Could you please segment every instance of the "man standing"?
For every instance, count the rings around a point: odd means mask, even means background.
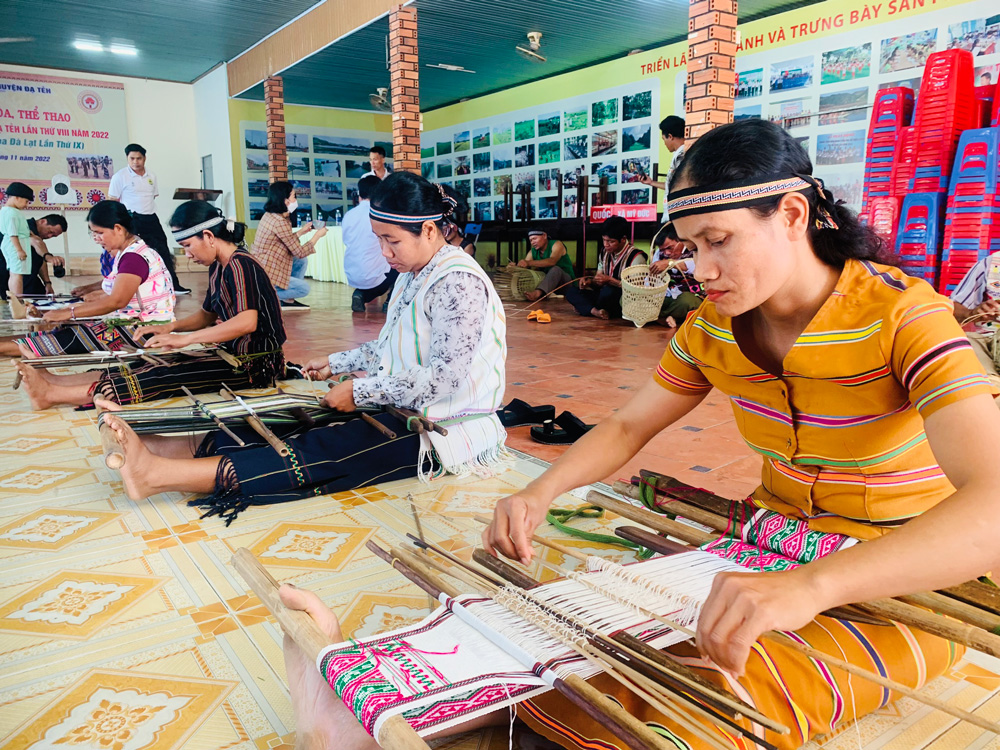
[[[663,191],[663,206],[665,215],[668,197],[668,189],[670,180],[684,158],[686,124],[683,118],[672,115],[664,118],[659,125],[662,140],[666,148],[672,155],[671,164],[665,181],[655,181],[649,176],[644,177],[639,181],[643,184],[652,186],[659,190]],[[663,221],[667,221],[667,216],[663,215]]]
[[[111,179],[109,187],[109,199],[122,202],[133,215],[133,228],[137,235],[160,255],[171,276],[176,295],[189,294],[190,290],[180,285],[175,268],[174,259],[169,249],[164,231],[156,214],[155,199],[159,194],[156,176],[146,168],[146,151],[140,144],[132,143],[124,147],[129,166],[118,171]]]
[[[392,172],[391,168],[385,164],[386,152],[382,146],[374,145],[369,149],[369,159],[372,169],[361,177],[374,176],[381,180],[385,179],[386,176]]]
[[[344,270],[349,284],[355,288],[352,298],[352,312],[364,312],[367,303],[392,290],[398,272],[390,268],[381,251],[379,240],[372,230],[370,218],[370,197],[379,184],[380,178],[374,175],[366,175],[358,181],[359,204],[347,212],[342,223],[343,240],[345,245]]]
[[[56,275],[61,277],[65,273],[63,269],[64,259],[50,253],[45,244],[45,240],[57,237],[67,230],[67,220],[59,214],[50,214],[37,219],[31,218],[27,219],[30,236],[29,242],[31,246],[31,266],[29,274],[25,275],[22,280],[23,287],[22,293],[28,295],[42,295],[53,293],[52,284],[49,278],[47,264],[51,264],[55,270]],[[8,279],[7,263],[0,257],[0,283],[5,301]],[[0,234],[0,244],[4,235]]]

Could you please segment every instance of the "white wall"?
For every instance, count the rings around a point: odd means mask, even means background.
[[[236,216],[235,187],[228,99],[228,84],[225,64],[222,64],[192,85],[193,90],[199,166],[201,157],[212,155],[213,187],[224,192],[216,204],[229,216]]]
[[[4,69],[18,72],[123,82],[125,89],[127,121],[129,141],[139,143],[147,149],[148,166],[157,176],[160,192],[157,202],[157,213],[162,222],[167,222],[176,203],[171,197],[177,187],[200,187],[200,161],[197,144],[194,85],[177,83],[3,64]],[[100,249],[88,237],[84,211],[67,211],[70,254],[76,255],[98,256]],[[38,216],[51,211],[29,210],[29,215]],[[61,240],[56,240],[52,250],[62,252]],[[224,169],[229,153],[227,145],[227,159],[219,159],[215,162]],[[228,139],[228,122],[219,125]],[[115,150],[122,150],[127,143],[114,144]],[[224,95],[220,106],[225,107]]]

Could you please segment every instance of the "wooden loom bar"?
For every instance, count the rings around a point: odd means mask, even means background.
[[[124,466],[126,459],[125,455],[114,431],[104,422],[104,415],[110,413],[102,409],[98,408],[97,419],[98,417],[99,433],[105,465],[110,469],[115,470],[119,470]]]

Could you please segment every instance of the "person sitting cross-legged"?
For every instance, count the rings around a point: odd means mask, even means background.
[[[566,247],[561,241],[551,238],[544,229],[534,228],[528,231],[528,239],[531,249],[527,257],[518,262],[519,267],[545,271],[546,275],[535,289],[524,294],[529,302],[535,302],[543,296],[569,284],[575,279],[575,272]]]
[[[672,224],[668,222],[659,231],[653,241],[653,245],[657,248],[651,259],[650,272],[657,275],[667,273],[669,278],[668,287],[657,322],[670,328],[675,328],[684,321],[688,313],[699,308],[704,299],[701,286],[694,277],[695,264],[692,251],[686,248],[678,239]]]
[[[621,281],[622,272],[630,266],[646,264],[647,254],[633,245],[629,239],[629,224],[623,217],[613,216],[604,221],[601,229],[602,249],[599,255],[597,272],[591,279],[584,279],[566,288],[566,298],[580,315],[597,317],[605,320],[622,318],[621,300],[622,296]]]

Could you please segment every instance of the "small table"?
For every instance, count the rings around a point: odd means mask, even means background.
[[[306,275],[318,281],[329,281],[347,284],[347,280],[344,269],[345,246],[341,227],[327,225],[327,234],[315,243],[316,252],[308,257],[308,263]],[[315,232],[309,232],[301,237],[301,242],[306,243]]]

